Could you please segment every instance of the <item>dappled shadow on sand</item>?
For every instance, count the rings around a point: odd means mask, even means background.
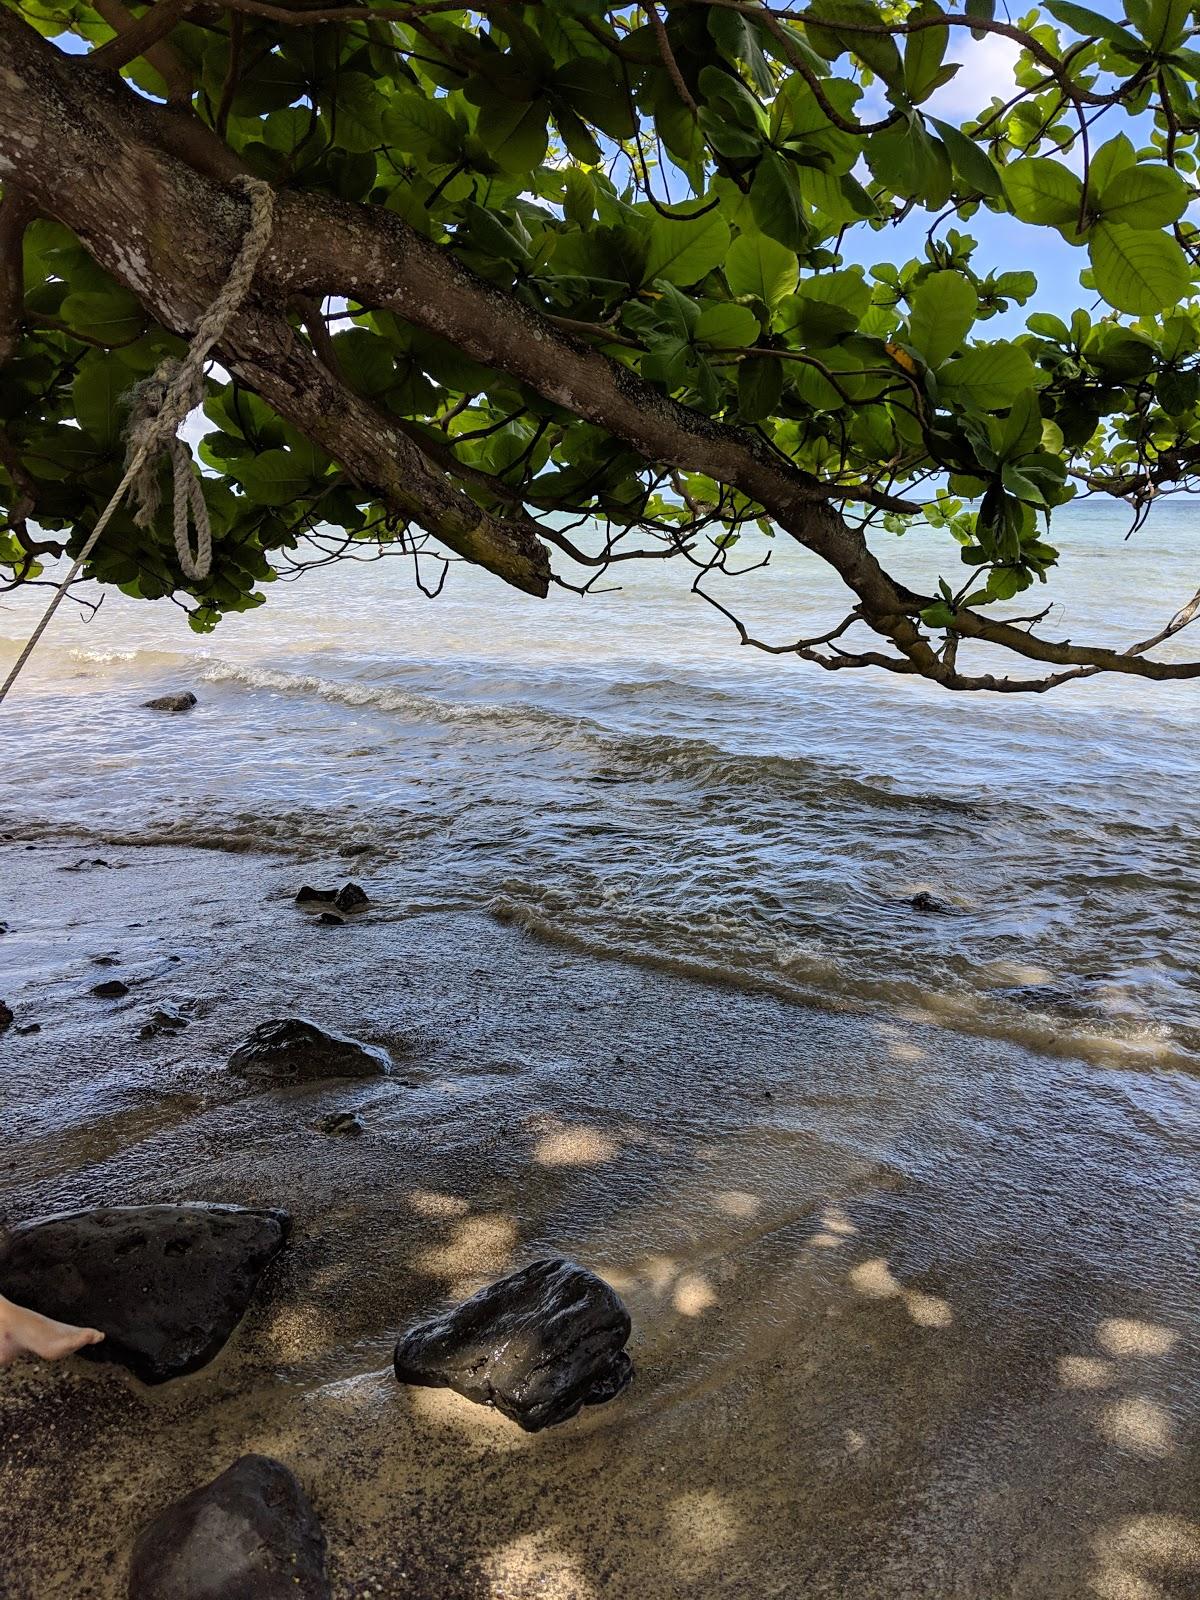
[[[544,950],[467,917],[407,930],[360,928],[315,971],[285,942],[264,967],[267,928],[250,917],[188,981],[215,1003],[186,1038],[133,1054],[119,1014],[31,1041],[14,1067],[24,1095],[60,1099],[62,1116],[11,1147],[5,1205],[14,1219],[81,1204],[187,1198],[288,1205],[297,1229],[225,1352],[206,1370],[151,1393],[109,1368],[22,1369],[0,1378],[3,1593],[14,1600],[117,1600],[137,1527],[249,1449],[276,1455],[297,1471],[326,1527],[336,1600],[624,1600],[763,1600],[1193,1600],[1200,1587],[1200,1355],[1191,1336],[1200,1306],[1192,1242],[1198,1153],[1179,1081],[1120,1077],[990,1044],[971,1048],[932,1029],[817,1014]],[[390,1371],[391,1346],[403,1329],[522,1262],[559,1252],[579,1259],[618,1288],[633,1314],[634,1386],[617,1400],[536,1436],[448,1391],[401,1388]],[[300,992],[292,1007],[397,1049],[394,1080],[251,1095],[222,1072],[229,1041],[275,1010],[281,971]],[[356,1110],[367,1130],[357,1140],[319,1135],[311,1124],[333,1108]],[[112,1113],[168,1087],[170,1116],[127,1119],[121,1144]],[[400,966],[405,990],[381,996],[380,974]]]

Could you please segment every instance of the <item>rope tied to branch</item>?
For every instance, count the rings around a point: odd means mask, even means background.
[[[182,361],[164,360],[152,376],[133,387],[124,475],[0,690],[2,703],[128,491],[136,504],[135,522],[145,529],[152,525],[161,500],[159,471],[164,450],[170,462],[173,476],[173,535],[180,566],[188,579],[201,582],[211,572],[212,550],[211,528],[201,482],[187,445],[178,436],[179,425],[204,400],[205,362],[245,299],[274,227],[274,192],[268,183],[247,174],[233,181],[248,194],[251,210],[249,224],[224,287],[201,317]],[[196,534],[196,549],[192,550],[188,529],[189,517]]]

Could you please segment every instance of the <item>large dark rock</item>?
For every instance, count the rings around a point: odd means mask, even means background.
[[[176,713],[184,712],[194,707],[197,703],[197,696],[189,690],[160,696],[143,703],[145,708],[161,712]]]
[[[290,1018],[262,1023],[234,1052],[229,1061],[229,1070],[251,1079],[276,1084],[290,1084],[340,1078],[360,1078],[386,1074],[391,1066],[384,1050],[323,1030],[308,1019]]]
[[[629,1314],[615,1291],[597,1276],[574,1263],[560,1259],[540,1260],[499,1280],[447,1314],[410,1330],[397,1344],[394,1355],[395,1373],[402,1383],[451,1388],[473,1400],[495,1407],[530,1433],[572,1417],[583,1405],[604,1402],[619,1394],[632,1378],[632,1363],[624,1347],[631,1329]]]
[[[15,1018],[15,1014],[9,1006],[4,1002],[0,1000],[0,1033],[8,1028],[13,1022]]]
[[[267,1456],[244,1455],[217,1478],[161,1513],[141,1531],[134,1547],[129,1576],[129,1600],[329,1600],[330,1591],[325,1572],[325,1541],[321,1526],[298,1480],[284,1464]]]
[[[104,1331],[106,1340],[80,1353],[91,1359],[122,1363],[146,1384],[157,1384],[199,1369],[219,1352],[244,1313],[263,1272],[287,1240],[291,1220],[284,1212],[205,1204],[105,1208],[64,1214],[20,1225],[11,1231],[8,1250],[0,1260],[0,1294],[51,1317]]]

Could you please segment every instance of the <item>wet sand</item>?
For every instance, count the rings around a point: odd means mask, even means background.
[[[1172,1071],[1122,1072],[889,1017],[834,1015],[554,948],[482,915],[436,913],[390,921],[385,904],[353,927],[314,926],[290,902],[300,882],[371,881],[370,859],[303,864],[199,851],[0,845],[1,993],[18,1015],[0,1042],[0,1208],[10,1222],[91,1204],[206,1200],[287,1206],[296,1234],[220,1358],[193,1377],[147,1391],[116,1368],[81,1363],[0,1373],[0,1593],[8,1600],[107,1600],[124,1594],[131,1539],[146,1518],[251,1449],[279,1456],[298,1473],[324,1523],[337,1598],[805,1597],[809,1600],[1175,1600],[1200,1594],[1199,1083]],[[536,1437],[448,1392],[401,1389],[390,1374],[391,1345],[404,1327],[508,1268],[547,1253],[571,1254],[619,1287],[633,1315],[634,1386],[619,1400]],[[258,1021],[298,1012],[391,1050],[391,1080],[258,1093],[224,1071],[229,1051]],[[163,1002],[190,1007],[191,1025],[176,1037],[138,1038],[146,1013]],[[332,1109],[357,1110],[367,1129],[358,1140],[320,1134],[310,1124]],[[112,975],[131,984],[127,999],[102,1002],[87,991]],[[101,852],[112,866],[61,870]]]

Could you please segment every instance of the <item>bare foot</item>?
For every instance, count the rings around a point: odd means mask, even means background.
[[[0,1296],[0,1368],[9,1364],[22,1354],[29,1354],[48,1360],[59,1360],[86,1346],[101,1342],[105,1334],[95,1329],[78,1327],[48,1318],[28,1309],[16,1305]]]

